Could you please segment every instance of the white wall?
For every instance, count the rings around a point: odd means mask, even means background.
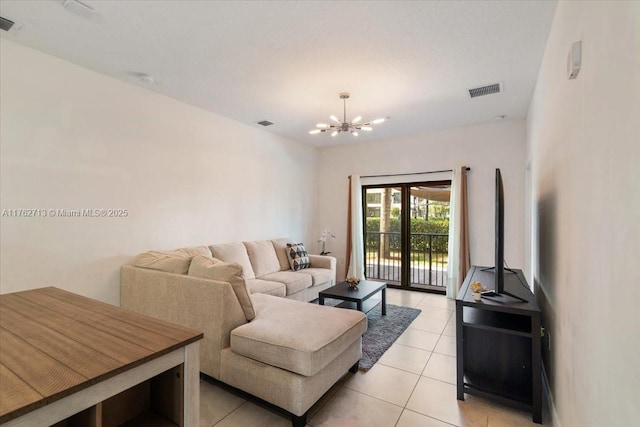
[[[310,230],[315,200],[313,193],[317,150],[93,72],[3,39],[0,51],[1,176],[0,209],[38,208],[45,209],[119,208],[128,210],[127,218],[21,218],[2,216],[0,229],[1,237],[0,293],[52,285],[115,304],[119,304],[119,267],[137,253],[152,249],[169,249],[220,242],[259,239],[285,236],[308,241],[315,230]]]
[[[506,120],[506,121],[426,133],[380,142],[354,143],[322,149],[319,154],[318,175],[318,212],[317,235],[325,225],[337,234],[337,238],[329,243],[329,248],[338,259],[338,277],[344,277],[344,265],[346,242],[348,182],[347,177],[352,174],[369,175],[418,172],[442,170],[464,165],[471,167],[468,177],[468,186],[471,260],[473,264],[493,266],[494,262],[494,224],[495,168],[501,168],[505,190],[505,257],[508,264],[515,268],[524,268],[524,182],[526,131],[525,120]],[[398,182],[399,178],[388,178],[388,182]],[[427,181],[435,176],[425,175]],[[390,120],[385,126],[394,124]]]
[[[640,352],[640,272],[638,268],[640,236],[640,55],[640,2],[559,2],[528,117],[528,150],[532,166],[532,244],[533,272],[545,304],[547,327],[551,333],[552,390],[558,415],[556,426],[625,426],[638,425],[640,414],[637,395],[640,378],[638,359]],[[576,80],[566,78],[566,62],[571,43],[582,39],[582,68]]]

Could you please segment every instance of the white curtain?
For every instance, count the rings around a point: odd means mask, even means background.
[[[350,204],[349,208],[350,218],[350,233],[348,233],[351,237],[350,246],[349,263],[347,273],[347,277],[354,276],[361,280],[365,279],[363,229],[362,194],[362,190],[360,176],[356,175],[352,175],[350,181]]]
[[[460,237],[461,221],[461,193],[460,188],[461,172],[461,168],[453,168],[451,189],[450,204],[449,243],[448,241],[448,276],[446,294],[448,298],[455,299],[457,295],[458,285],[459,280],[458,276],[459,264],[460,260],[458,255],[461,241]]]

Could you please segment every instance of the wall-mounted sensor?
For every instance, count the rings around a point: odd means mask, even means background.
[[[577,41],[572,44],[568,57],[567,66],[568,79],[575,79],[577,76],[581,68],[581,41]]]
[[[90,6],[77,0],[64,0],[63,7],[67,10],[73,13],[86,19],[91,19],[95,17],[96,11]]]
[[[154,83],[155,79],[153,75],[147,73],[141,72],[135,72],[137,73],[133,73],[133,74],[136,78],[144,83],[148,84],[150,85]]]

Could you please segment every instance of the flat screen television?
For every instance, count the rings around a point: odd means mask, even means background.
[[[497,168],[495,174],[495,252],[494,275],[494,292],[499,294],[504,292],[504,192],[500,168]]]
[[[494,271],[494,290],[481,293],[483,297],[497,297],[501,295],[508,295],[521,301],[525,300],[505,290],[505,272],[516,274],[513,270],[504,267],[504,239],[505,235],[504,228],[504,207],[505,209],[503,183],[500,169],[497,167],[495,175],[495,256],[494,267],[490,269]]]

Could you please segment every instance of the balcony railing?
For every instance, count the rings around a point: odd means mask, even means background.
[[[410,255],[409,286],[426,289],[430,288],[445,289],[447,280],[448,252],[448,234],[422,233],[411,233]],[[365,232],[365,252],[366,274],[367,278],[383,280],[393,284],[401,284],[401,232]]]

